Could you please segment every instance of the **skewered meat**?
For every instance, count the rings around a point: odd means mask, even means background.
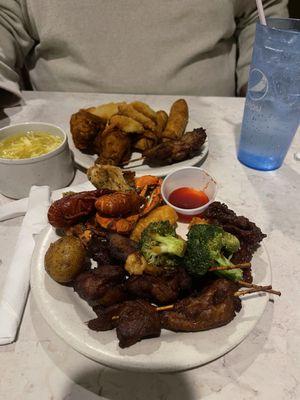
[[[92,114],[86,110],[83,109],[76,113],[71,116],[70,125],[70,129],[74,143],[76,148],[93,153],[95,153],[93,146],[94,139],[105,129],[106,121],[101,118],[97,116]]]
[[[183,268],[178,268],[172,273],[168,273],[158,276],[149,275],[145,274],[136,276],[131,276],[126,282],[126,287],[129,293],[137,297],[149,299],[152,302],[159,304],[167,304],[176,301],[178,297],[182,292],[188,292],[191,288],[191,278]]]
[[[88,324],[89,328],[98,331],[113,329],[115,326],[120,347],[123,348],[128,347],[134,344],[144,338],[159,336],[161,331],[159,314],[156,311],[155,307],[144,300],[140,299],[133,301],[127,301],[119,305],[110,307],[106,309],[97,308],[98,318],[91,320]]]
[[[142,154],[146,157],[146,162],[151,165],[164,165],[171,164],[175,162],[179,162],[193,157],[198,154],[200,150],[206,139],[206,131],[202,128],[197,128],[192,131],[185,134],[178,140],[171,140],[163,142],[149,150],[147,150]]]
[[[118,322],[116,329],[117,336],[119,340],[119,346],[122,348],[129,347],[144,338],[155,337],[160,336],[161,328],[160,319],[155,307],[144,300],[138,299],[139,300],[126,302],[119,315]]]
[[[48,211],[48,219],[50,224],[56,228],[65,228],[74,225],[78,222],[84,217],[87,217],[95,211],[95,203],[98,198],[106,194],[112,193],[107,189],[99,189],[92,191],[85,191],[77,193],[67,195],[56,201],[52,203]]]
[[[100,236],[94,233],[93,232],[86,246],[87,250],[89,256],[100,265],[108,265],[111,263],[111,259],[110,254],[108,247],[108,243],[107,239]]]
[[[144,199],[133,190],[126,192],[115,192],[101,197],[97,200],[95,205],[99,214],[103,216],[110,217],[122,217],[130,214],[134,214],[140,212],[140,207],[144,204]]]
[[[116,233],[110,233],[108,236],[108,247],[110,255],[112,258],[118,261],[125,263],[129,255],[138,250],[138,243],[128,238],[123,236]]]
[[[121,266],[111,265],[102,265],[96,269],[79,274],[74,282],[74,289],[78,294],[82,298],[91,304],[99,304],[108,305],[123,301],[126,297],[124,287],[120,286],[117,290],[111,290],[123,282],[125,277],[125,271]],[[109,296],[113,301],[108,301]]]
[[[231,210],[224,203],[216,202],[212,202],[209,206],[203,213],[203,217],[213,224],[219,225],[226,231],[234,235],[239,239],[241,246],[239,250],[232,257],[231,261],[235,264],[246,262],[250,262],[254,253],[262,240],[266,235],[252,222],[247,218],[243,216],[237,216],[235,212]]]
[[[175,303],[174,310],[163,312],[161,316],[161,323],[163,328],[174,331],[184,331],[188,332],[206,330],[222,326],[230,322],[241,309],[241,300],[233,294],[238,290],[238,286],[234,282],[223,279],[217,279],[203,290],[199,295],[185,298]]]

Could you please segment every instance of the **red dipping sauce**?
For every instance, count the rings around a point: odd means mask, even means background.
[[[169,196],[168,199],[169,202],[176,207],[184,209],[192,209],[200,207],[204,205],[209,202],[207,195],[202,191],[193,188],[187,187],[183,187],[174,190]]]

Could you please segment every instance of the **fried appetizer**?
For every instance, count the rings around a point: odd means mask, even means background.
[[[151,119],[155,124],[157,120],[157,116],[155,111],[145,103],[138,101],[136,101],[129,104],[134,108],[134,109],[143,114],[147,117]]]
[[[159,137],[161,137],[163,131],[164,131],[168,121],[168,115],[165,111],[161,110],[160,110],[156,113],[157,119],[157,124],[156,131]]]
[[[135,109],[132,105],[124,103],[119,105],[119,114],[122,115],[129,117],[138,122],[142,124],[145,129],[154,130],[155,130],[156,125],[151,119]]]
[[[140,151],[143,152],[143,151],[151,149],[153,147],[158,144],[159,140],[158,134],[155,132],[151,132],[153,131],[146,130],[142,135],[142,137],[137,140],[134,146],[135,149]]]
[[[110,165],[95,164],[94,166],[90,167],[87,171],[87,176],[90,182],[98,189],[104,189],[104,188],[112,190],[126,191],[131,189],[130,185],[127,182],[120,168]]]
[[[87,109],[88,112],[106,121],[110,120],[112,116],[116,115],[119,111],[119,105],[123,104],[125,103],[115,103],[111,102],[113,103],[109,103]]]
[[[143,125],[139,122],[129,117],[122,115],[115,115],[110,119],[109,126],[117,128],[123,132],[128,133],[143,133],[144,129]]]
[[[101,118],[91,114],[86,110],[83,109],[75,113],[71,116],[70,125],[70,129],[75,147],[80,150],[95,153],[93,147],[93,143],[98,133],[100,133],[105,129],[106,121]]]
[[[167,138],[173,140],[177,140],[181,138],[185,131],[188,121],[189,115],[187,102],[183,99],[176,100],[172,105],[167,123],[162,135],[163,138]]]
[[[131,142],[130,137],[117,128],[106,128],[99,138],[99,142],[98,153],[99,157],[97,160],[97,164],[103,164],[118,165],[129,160],[131,156]]]

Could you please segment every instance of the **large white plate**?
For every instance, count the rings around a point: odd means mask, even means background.
[[[208,153],[209,146],[208,145],[208,141],[207,138],[201,149],[200,153],[196,156],[190,159],[180,162],[165,166],[153,167],[144,164],[140,161],[133,162],[128,165],[123,169],[135,171],[136,176],[140,176],[144,175],[149,174],[156,176],[164,176],[176,169],[188,166],[200,166],[205,160]],[[74,159],[77,165],[86,169],[92,166],[97,158],[97,155],[90,155],[83,153],[75,147],[73,141],[71,133],[67,130],[69,145],[74,155]],[[201,123],[196,122],[195,117],[188,122],[187,131],[190,131],[194,129],[202,126]],[[134,152],[131,158],[134,159],[141,157],[141,153]]]
[[[164,372],[189,369],[209,362],[225,354],[239,344],[251,331],[263,313],[269,297],[267,294],[256,294],[245,296],[242,300],[242,309],[233,321],[225,326],[212,330],[194,333],[179,333],[163,330],[159,338],[146,339],[126,349],[119,348],[115,331],[97,332],[89,330],[85,322],[95,317],[94,311],[69,287],[60,285],[51,279],[44,269],[44,256],[50,244],[58,238],[54,229],[49,226],[38,238],[32,262],[31,279],[31,286],[34,297],[42,315],[57,334],[76,350],[88,357],[102,364],[115,368],[131,370]],[[266,249],[263,245],[255,254],[252,262],[255,282],[259,284],[271,284],[271,270],[269,257]],[[184,235],[187,229],[186,225],[179,223],[178,234]]]

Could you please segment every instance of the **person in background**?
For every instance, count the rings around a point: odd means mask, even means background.
[[[0,0],[0,104],[22,96],[24,70],[33,90],[48,91],[162,94],[216,96],[232,96],[245,94],[257,15],[255,0],[126,0],[50,0]],[[264,0],[266,17],[287,17],[287,0]]]

